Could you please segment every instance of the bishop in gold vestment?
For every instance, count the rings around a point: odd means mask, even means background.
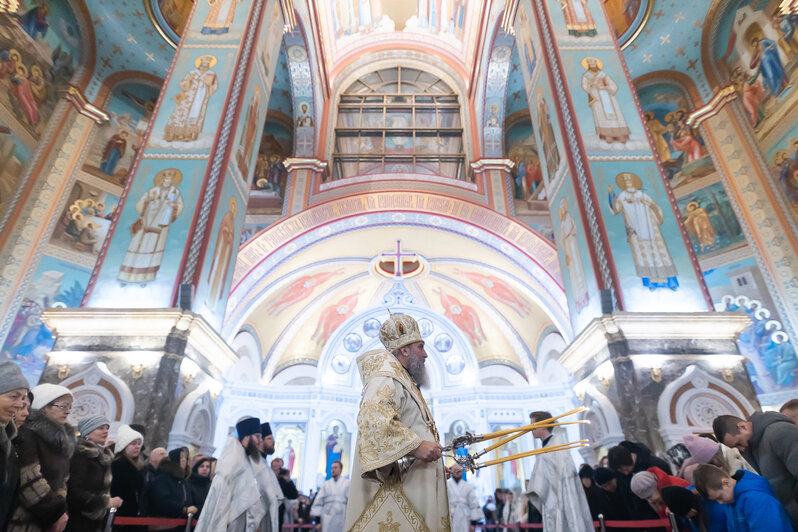
[[[364,387],[358,417],[358,435],[344,530],[358,532],[451,532],[446,481],[446,473],[434,421],[416,383],[423,374],[423,362],[426,356],[417,324],[410,316],[396,314],[383,324],[380,331],[380,339],[387,349],[369,351],[356,359]]]

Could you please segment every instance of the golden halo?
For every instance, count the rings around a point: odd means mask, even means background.
[[[31,66],[30,73],[32,74],[36,74],[38,71],[38,75],[42,75],[42,71],[40,66],[35,64]]]
[[[229,202],[229,210],[232,214],[234,218],[237,216],[237,202],[235,198],[231,196]]]
[[[617,186],[622,190],[626,190],[626,185],[624,181],[625,176],[631,176],[633,184],[635,190],[642,190],[642,181],[639,176],[631,172],[620,172],[616,177],[615,181]]]
[[[788,154],[786,150],[778,150],[774,155],[773,161],[774,165],[781,165],[782,162],[787,158],[788,158]]]
[[[78,212],[72,216],[73,220],[77,221],[81,221],[83,218],[83,217],[82,213]]]
[[[78,205],[74,204],[69,207],[69,211],[74,214],[75,213],[80,211],[80,207]]]
[[[581,64],[586,71],[588,68],[588,63],[587,65],[588,60],[592,59],[596,61],[599,70],[603,69],[603,62],[599,59],[595,57],[590,56],[582,59]]]
[[[687,209],[688,211],[693,210],[699,208],[699,203],[696,201],[692,201],[687,204]]]
[[[13,48],[9,50],[9,57],[15,59],[15,61],[21,61],[21,55],[19,51]]]
[[[200,56],[196,59],[194,63],[197,68],[199,67],[203,59],[209,59],[210,61],[209,68],[212,68],[217,62],[217,58],[214,56],[209,54],[205,54],[205,55]]]
[[[21,69],[22,71],[22,76],[26,78],[27,78],[28,74],[28,70],[27,67],[23,64],[19,64],[16,66],[16,70],[18,73]]]
[[[666,123],[668,123],[672,121],[674,117],[675,112],[673,111],[671,111],[666,114],[664,118]]]
[[[167,175],[171,177],[171,186],[177,186],[181,183],[183,175],[181,171],[177,169],[173,168],[168,168],[158,172],[154,178],[154,184],[157,186],[161,186],[163,182],[163,178]]]
[[[91,207],[95,205],[95,203],[93,199],[91,198],[86,198],[84,201],[84,205],[87,207]]]

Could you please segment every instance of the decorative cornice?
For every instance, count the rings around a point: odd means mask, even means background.
[[[81,114],[89,118],[99,125],[101,125],[109,121],[110,115],[90,102],[81,91],[75,85],[68,85],[66,90],[65,99]],[[0,0],[1,2],[6,0]]]
[[[473,162],[471,164],[472,169],[476,172],[482,172],[488,170],[502,170],[508,172],[516,165],[511,159],[491,158],[484,158]]]
[[[177,308],[167,309],[110,309],[88,308],[51,308],[42,313],[41,319],[58,337],[115,338],[167,337],[175,331],[185,334],[188,345],[204,362],[219,369],[223,373],[239,359],[234,351],[200,315]],[[106,341],[97,341],[98,345]]]
[[[291,171],[301,169],[309,169],[318,172],[326,172],[328,163],[315,158],[288,158],[283,161],[287,171]]]
[[[734,85],[729,85],[720,89],[711,99],[708,103],[694,110],[688,117],[686,121],[687,126],[698,127],[701,123],[707,119],[717,115],[724,106],[738,97],[737,90]]]
[[[578,337],[577,336],[560,356],[559,360],[570,372],[575,372],[592,362],[597,364],[596,355],[611,342],[617,340],[670,341],[682,339],[699,340],[734,340],[751,324],[751,320],[745,312],[684,313],[655,313],[617,312],[596,318],[589,323]]]

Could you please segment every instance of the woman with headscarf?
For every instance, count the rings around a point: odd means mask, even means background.
[[[80,420],[78,424],[79,437],[76,450],[71,460],[67,499],[69,514],[66,532],[99,532],[103,527],[104,519],[109,508],[118,508],[122,503],[122,498],[110,496],[112,452],[104,447],[110,426],[110,421],[102,415],[94,415]]]
[[[62,532],[67,524],[67,483],[70,461],[76,445],[75,429],[65,421],[71,411],[74,397],[68,388],[52,384],[41,384],[32,390],[34,397],[31,414],[21,428],[14,442],[19,461],[20,475],[18,497],[9,532]]]
[[[191,514],[196,517],[197,507],[192,504],[191,491],[187,482],[188,448],[182,447],[171,450],[166,458],[162,459],[159,465],[159,473],[148,487],[146,491],[146,501],[147,515],[151,517],[172,518],[183,518]],[[185,527],[179,526],[172,529],[165,529],[172,532],[181,532]]]
[[[212,479],[211,477],[212,463],[215,459],[208,457],[203,457],[196,462],[192,469],[192,473],[188,480],[188,483],[191,494],[193,504],[198,507],[198,516],[201,511],[211,486]]]

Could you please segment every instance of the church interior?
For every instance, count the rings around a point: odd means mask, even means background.
[[[76,399],[69,420],[100,413],[112,421],[110,441],[121,424],[141,424],[149,448],[187,446],[193,453],[218,454],[239,420],[250,415],[271,423],[278,455],[301,491],[316,489],[339,459],[347,476],[354,456],[361,382],[356,359],[379,345],[379,327],[393,312],[413,315],[424,337],[430,381],[422,390],[445,444],[467,432],[479,434],[526,425],[532,410],[562,413],[585,405],[567,436],[591,444],[572,452],[576,462],[594,463],[622,439],[643,442],[660,455],[686,435],[709,430],[716,415],[771,410],[798,396],[798,45],[798,5],[778,0],[175,0],[21,0],[0,4],[0,360],[16,361],[30,384],[55,383],[69,388]],[[528,457],[480,471],[474,481],[479,495],[523,487],[535,458]],[[530,433],[489,454],[495,459],[538,447]]]

